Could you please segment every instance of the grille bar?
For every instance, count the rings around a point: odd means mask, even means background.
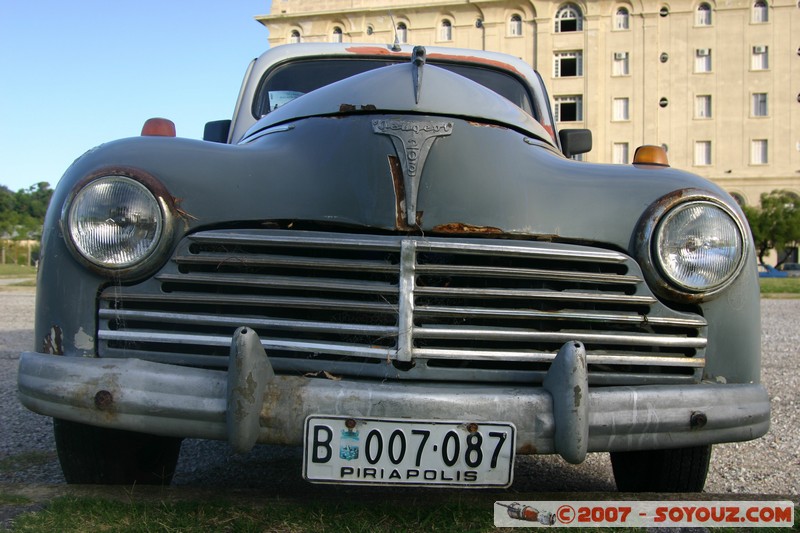
[[[330,280],[311,278],[294,278],[286,276],[253,276],[245,274],[230,274],[217,273],[213,274],[193,274],[189,275],[161,274],[155,277],[160,281],[167,283],[221,285],[262,288],[302,289],[306,290],[372,293],[397,293],[397,287],[388,284],[368,281],[354,281]]]
[[[214,230],[191,235],[178,244],[174,257],[154,278],[133,286],[107,288],[100,296],[98,345],[101,357],[140,357],[177,364],[225,367],[233,330],[241,325],[255,329],[279,371],[328,371],[375,379],[400,378],[415,379],[525,382],[541,379],[563,342],[580,341],[586,346],[591,382],[607,384],[666,383],[699,381],[706,347],[706,321],[698,314],[674,311],[660,303],[647,288],[637,263],[622,253],[587,247],[517,240],[408,237],[397,235],[359,235],[288,230]]]

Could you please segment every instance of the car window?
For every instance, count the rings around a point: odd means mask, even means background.
[[[299,96],[340,80],[374,69],[399,63],[399,61],[368,59],[314,59],[294,62],[281,65],[270,71],[261,83],[253,105],[253,113],[255,118],[263,117],[271,111]],[[430,63],[468,78],[501,95],[536,118],[530,95],[525,85],[510,74],[497,70],[483,67],[432,61]]]

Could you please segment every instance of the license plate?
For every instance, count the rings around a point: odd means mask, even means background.
[[[305,479],[318,483],[432,486],[507,487],[512,483],[515,442],[515,427],[512,423],[360,418],[343,416],[310,415],[305,421],[303,475]]]

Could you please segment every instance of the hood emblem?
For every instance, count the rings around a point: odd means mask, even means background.
[[[438,137],[447,136],[452,133],[453,123],[445,121],[402,120],[390,119],[372,120],[373,131],[377,134],[389,135],[392,141],[402,169],[405,195],[405,212],[408,226],[416,226],[416,209],[419,190],[420,177],[430,148]]]

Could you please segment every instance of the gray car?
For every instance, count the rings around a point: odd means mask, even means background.
[[[53,418],[58,454],[68,483],[169,483],[183,437],[227,440],[235,452],[245,452],[260,442],[304,447],[303,477],[314,483],[503,488],[511,483],[517,454],[558,454],[571,463],[581,463],[589,452],[610,452],[617,485],[623,491],[702,491],[713,444],[758,438],[768,430],[770,403],[760,382],[759,289],[753,244],[739,205],[714,183],[670,167],[661,147],[642,146],[631,165],[590,164],[570,159],[592,148],[588,130],[557,130],[540,75],[515,57],[469,50],[340,44],[298,44],[275,47],[250,64],[231,120],[208,123],[205,140],[177,139],[168,120],[148,121],[141,136],[103,144],[77,159],[58,184],[45,223],[37,299],[34,349],[21,355],[19,397],[31,410]]]

